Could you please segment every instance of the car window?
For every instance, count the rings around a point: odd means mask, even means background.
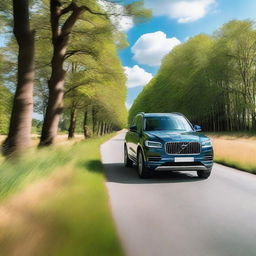
[[[192,128],[188,121],[182,116],[162,116],[158,117],[147,117],[146,120],[146,131],[161,130],[181,131],[192,131]]]
[[[136,120],[136,124],[137,130],[138,132],[142,131],[142,116],[138,116]]]
[[[134,118],[131,125],[132,126],[136,125],[136,117],[134,117]]]

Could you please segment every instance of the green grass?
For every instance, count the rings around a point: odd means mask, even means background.
[[[233,133],[228,132],[224,133],[212,133],[206,134],[211,137],[214,145],[215,162],[239,169],[248,172],[256,174],[256,144],[255,137],[253,132],[250,133],[246,132],[241,132]]]
[[[63,256],[82,256],[86,255],[95,256],[108,256],[122,255],[122,250],[119,243],[114,226],[110,210],[106,188],[104,182],[104,176],[100,156],[99,145],[111,136],[107,136],[102,138],[91,139],[85,142],[81,142],[71,146],[67,146],[63,149],[54,147],[34,152],[33,154],[24,156],[22,160],[15,164],[5,163],[0,167],[0,196],[4,205],[13,198],[17,197],[23,193],[24,207],[20,213],[14,212],[13,215],[18,214],[22,216],[23,222],[13,226],[11,222],[5,228],[7,232],[0,232],[0,255],[12,255],[13,250],[19,251],[19,255],[34,256],[34,255]],[[36,184],[42,182],[44,185],[37,188],[42,191],[40,196],[36,196],[38,193]],[[30,188],[29,184],[33,185],[32,193],[24,193],[24,189]],[[34,206],[28,207],[29,202],[33,202],[38,201]],[[53,189],[46,188],[47,183]]]
[[[58,167],[63,166],[72,160],[75,148],[76,147],[68,147],[68,149],[63,149],[59,147],[55,148],[51,147],[47,149],[35,150],[31,150],[18,160],[5,161],[3,157],[0,160],[0,200],[4,199],[10,195],[18,191],[27,185],[38,179],[46,176],[53,172]]]
[[[256,174],[256,164],[254,164],[246,163],[248,164],[242,163],[238,160],[232,159],[232,160],[227,158],[221,157],[215,157],[214,161],[217,163],[222,164],[226,166],[231,167],[238,169],[242,171],[248,172],[254,174]]]

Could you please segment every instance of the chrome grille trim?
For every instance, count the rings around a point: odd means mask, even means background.
[[[199,155],[201,152],[201,144],[198,142],[169,142],[165,143],[165,150],[168,155]],[[185,145],[183,149],[182,148],[183,145]]]

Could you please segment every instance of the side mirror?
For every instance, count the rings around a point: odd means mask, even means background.
[[[198,132],[202,131],[202,130],[201,126],[197,125],[194,126],[194,131]]]
[[[137,130],[137,129],[136,125],[133,125],[129,127],[129,130],[132,132],[136,132]]]

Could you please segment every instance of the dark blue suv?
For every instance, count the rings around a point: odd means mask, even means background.
[[[197,125],[193,127],[186,117],[179,113],[139,113],[135,118],[133,123],[128,132],[126,133],[124,147],[124,161],[126,167],[131,167],[133,163],[137,164],[138,173],[141,178],[145,178],[150,177],[153,172],[164,171],[196,171],[199,178],[207,178],[210,176],[213,164],[213,149],[211,141],[208,137],[200,133],[201,127]]]

